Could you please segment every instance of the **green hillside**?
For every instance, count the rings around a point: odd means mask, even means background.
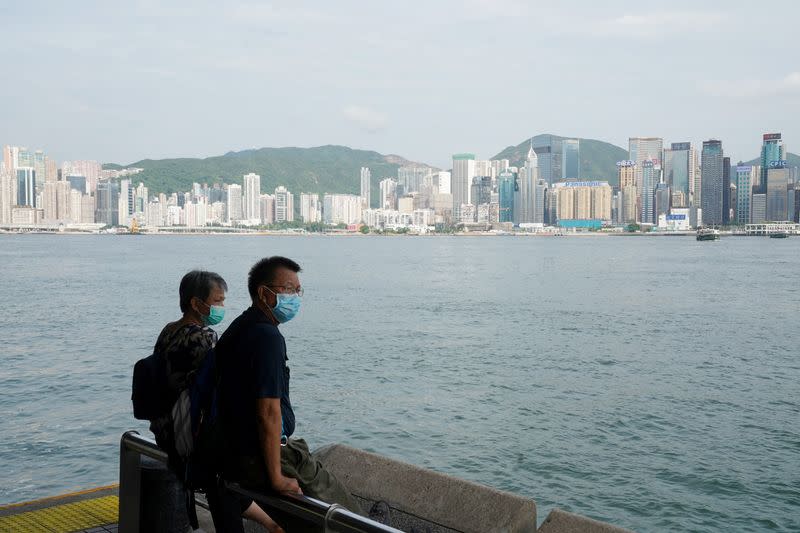
[[[597,140],[579,138],[580,144],[581,177],[585,179],[606,180],[612,185],[617,185],[618,180],[616,162],[628,159],[628,152],[624,149],[609,143]],[[530,146],[530,137],[517,145],[508,147],[492,158],[495,159],[509,159],[512,166],[522,167]],[[553,135],[554,138],[560,140],[578,138],[576,137],[564,137]],[[534,141],[546,136],[544,135],[536,135]]]
[[[134,182],[143,182],[149,189],[151,194],[163,192],[168,193],[189,191],[194,183],[233,183],[242,184],[244,174],[251,172],[261,175],[261,192],[271,192],[281,184],[295,194],[303,192],[320,193],[330,192],[360,194],[360,167],[370,167],[372,180],[372,202],[376,205],[379,194],[379,182],[386,177],[397,177],[398,166],[412,163],[400,157],[392,155],[383,155],[373,151],[355,150],[347,147],[331,145],[311,148],[265,148],[228,153],[224,155],[206,158],[185,158],[154,160],[147,159],[122,166],[115,164],[106,164],[103,168],[116,169],[128,167],[144,168],[144,172],[131,177]]]

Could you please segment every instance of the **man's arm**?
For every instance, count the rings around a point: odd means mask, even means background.
[[[268,476],[269,481],[273,489],[279,492],[302,493],[298,483],[295,479],[284,476],[281,471],[280,450],[281,428],[281,411],[279,398],[258,398],[256,401],[259,441]]]

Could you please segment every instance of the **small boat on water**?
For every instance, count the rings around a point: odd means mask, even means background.
[[[788,238],[790,234],[786,231],[779,231],[777,232],[771,233],[770,232],[769,237],[775,239],[784,238]]]
[[[696,237],[697,241],[711,241],[720,239],[720,231],[716,229],[712,228],[701,228],[697,230],[697,235]]]

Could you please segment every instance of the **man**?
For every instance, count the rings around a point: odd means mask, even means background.
[[[315,459],[302,439],[291,438],[295,427],[295,418],[289,395],[289,371],[285,340],[278,327],[298,314],[303,291],[298,275],[301,269],[297,263],[285,257],[274,256],[259,260],[249,272],[248,287],[253,305],[238,316],[218,341],[216,351],[220,374],[220,417],[226,437],[225,476],[246,486],[271,489],[278,492],[305,494],[329,503],[338,503],[352,511],[362,513],[359,504],[332,474]]]

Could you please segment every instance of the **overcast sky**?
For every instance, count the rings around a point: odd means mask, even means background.
[[[720,138],[733,161],[757,156],[762,132],[781,131],[790,151],[800,151],[800,45],[796,33],[800,2],[790,1],[601,1],[538,2],[509,0],[388,1],[184,2],[53,2],[0,0],[0,45],[4,51],[0,80],[0,143],[42,148],[55,158],[128,163],[144,158],[204,157],[247,148],[337,144],[395,154],[448,168],[452,152],[472,151],[484,159],[532,135],[544,132],[601,139],[627,148],[628,136],[662,136],[668,142]]]

